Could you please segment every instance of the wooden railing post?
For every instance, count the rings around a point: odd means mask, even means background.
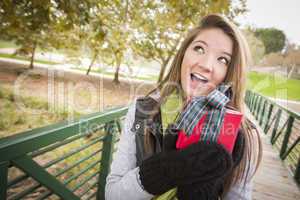
[[[110,122],[105,125],[105,129],[106,135],[103,141],[103,149],[101,157],[100,171],[98,183],[97,198],[97,200],[104,200],[105,198],[105,192],[106,178],[108,174],[110,169],[110,165],[112,160],[113,149],[115,140],[115,126],[116,126],[115,122]]]
[[[283,158],[283,156],[287,148],[288,143],[292,130],[294,119],[294,117],[290,116],[289,117],[287,127],[284,137],[281,148],[280,153],[280,157]]]
[[[9,162],[5,161],[0,163],[0,200],[6,200],[7,198],[7,184],[8,172]]]

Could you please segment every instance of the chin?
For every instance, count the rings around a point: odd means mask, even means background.
[[[196,96],[194,95],[195,93],[195,91],[191,88],[184,90],[184,93],[186,97]]]

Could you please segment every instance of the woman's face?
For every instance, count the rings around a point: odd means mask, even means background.
[[[188,99],[193,96],[201,96],[206,95],[214,89],[219,84],[224,81],[231,59],[232,51],[233,47],[233,43],[230,37],[225,34],[221,29],[217,28],[203,29],[190,44],[187,49],[184,56],[181,67],[181,83],[185,94]]]

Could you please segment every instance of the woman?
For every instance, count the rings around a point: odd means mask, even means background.
[[[251,199],[252,182],[251,180],[259,164],[261,157],[261,143],[256,130],[247,118],[243,120],[234,149],[232,154],[228,153],[221,145],[214,142],[206,142],[200,141],[182,150],[176,150],[175,145],[178,129],[174,128],[175,120],[182,117],[183,110],[187,108],[191,101],[198,97],[207,97],[213,92],[218,91],[221,85],[231,85],[230,91],[224,92],[224,97],[229,99],[228,105],[244,114],[244,103],[243,99],[244,93],[246,70],[249,60],[248,45],[237,27],[220,15],[208,15],[202,19],[199,25],[190,31],[183,42],[174,59],[169,72],[162,82],[152,91],[146,97],[136,100],[129,108],[116,154],[112,163],[111,171],[107,178],[106,191],[106,199],[110,200],[125,199],[228,199]],[[174,112],[167,106],[172,105],[179,109]],[[179,96],[178,101],[174,103],[175,96]]]

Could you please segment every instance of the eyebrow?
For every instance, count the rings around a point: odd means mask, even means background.
[[[197,40],[192,43],[197,43],[198,42],[202,43],[207,46],[209,45],[204,41],[202,40]]]
[[[205,46],[209,46],[208,45],[205,41],[201,40],[197,40],[192,43],[195,43],[200,42],[201,43],[205,45]],[[223,51],[222,53],[228,55],[231,59],[232,55],[230,53],[226,52]]]

